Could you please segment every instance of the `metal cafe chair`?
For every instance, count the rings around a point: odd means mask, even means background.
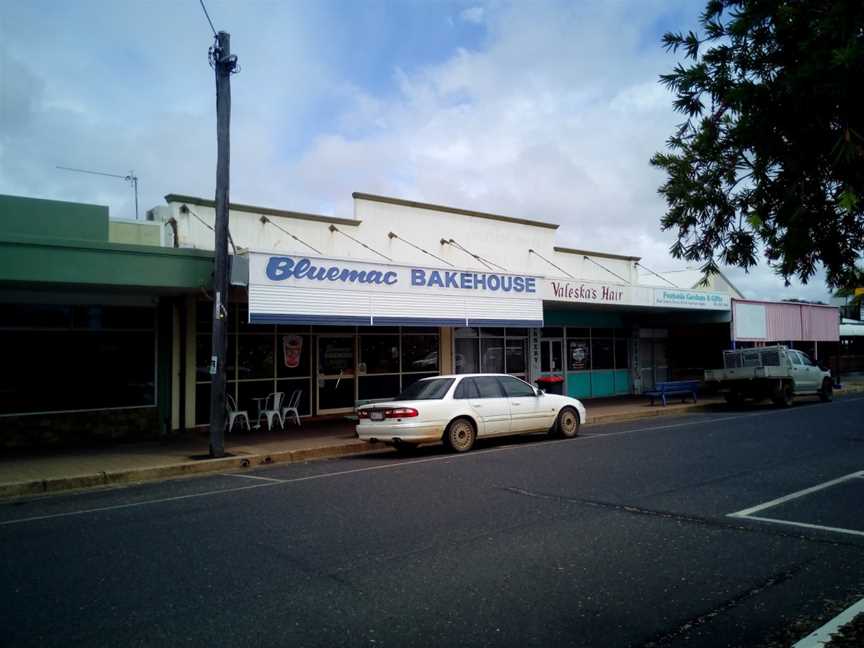
[[[248,412],[244,410],[238,410],[236,402],[232,396],[226,393],[226,408],[228,415],[227,428],[228,426],[228,432],[232,432],[234,422],[238,417],[240,420],[240,428],[242,429],[243,420],[244,422],[245,420],[247,431],[251,431],[251,427]]]
[[[262,416],[266,418],[269,430],[273,430],[273,423],[274,419],[278,420],[280,427],[284,427],[284,419],[282,414],[281,407],[284,397],[284,392],[273,392],[267,396],[264,407],[261,411],[258,418],[258,423],[260,426],[260,421]]]
[[[285,419],[292,415],[298,427],[301,425],[298,410],[299,402],[302,396],[302,389],[298,389],[293,391],[286,405],[282,410],[282,415],[283,425]]]

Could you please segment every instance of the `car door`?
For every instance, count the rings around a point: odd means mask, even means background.
[[[798,353],[801,358],[806,382],[806,391],[815,391],[819,389],[820,385],[820,377],[821,371],[815,363],[811,360],[807,354],[799,351]]]
[[[805,392],[810,389],[805,366],[801,356],[796,350],[788,350],[787,353],[790,363],[790,368],[791,376],[795,383],[795,388],[796,392]]]
[[[468,402],[482,423],[482,428],[479,432],[479,436],[502,434],[506,434],[511,431],[510,410],[510,403],[498,381],[495,376],[476,376],[462,380],[471,380],[476,390],[470,388]]]
[[[538,397],[533,387],[523,381],[511,376],[499,376],[498,378],[509,400],[510,408],[511,432],[523,432],[541,430],[552,426],[550,421],[547,425],[546,420],[551,418],[551,412],[544,411],[542,395]],[[548,405],[545,409],[551,409]]]

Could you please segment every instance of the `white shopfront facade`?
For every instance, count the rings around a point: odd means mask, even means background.
[[[585,251],[555,246],[555,224],[355,193],[353,218],[339,218],[232,204],[230,219],[238,266],[247,268],[247,277],[237,281],[229,308],[229,389],[241,407],[255,412],[255,400],[271,391],[302,392],[301,414],[349,413],[359,401],[391,397],[421,377],[452,372],[507,372],[532,382],[541,376],[560,375],[566,392],[580,397],[632,393],[643,387],[645,349],[660,348],[665,335],[663,315],[674,321],[695,313],[694,322],[728,322],[729,295],[718,292],[640,285],[634,257]],[[212,248],[213,203],[192,197],[168,195],[168,205],[150,213],[172,231],[175,246]],[[205,423],[209,381],[205,366],[209,353],[210,303],[199,299],[190,338],[198,371],[186,384],[193,394],[188,416],[197,424]],[[651,378],[665,376],[652,365]]]

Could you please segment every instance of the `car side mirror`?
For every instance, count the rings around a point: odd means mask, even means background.
[[[535,392],[535,397],[539,397],[545,394],[545,390],[541,388],[537,387],[534,388]]]

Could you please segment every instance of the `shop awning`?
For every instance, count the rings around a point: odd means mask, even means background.
[[[249,252],[249,323],[278,324],[445,326],[486,326],[539,327],[543,325],[543,310],[539,277],[492,272],[372,263],[352,260],[258,252]]]

